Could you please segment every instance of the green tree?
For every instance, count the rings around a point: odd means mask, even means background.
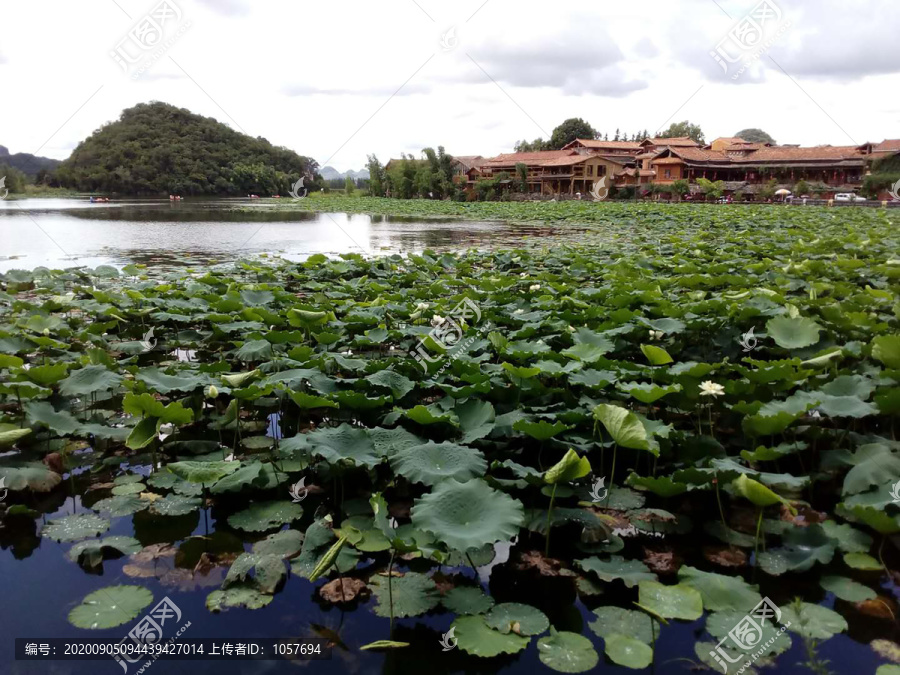
[[[384,168],[375,155],[373,154],[367,157],[367,167],[370,176],[369,181],[369,195],[376,197],[385,197],[385,173]]]
[[[798,181],[794,187],[793,194],[799,197],[800,196],[810,193],[810,186],[806,181],[801,179],[802,180]]]
[[[749,142],[756,143],[769,143],[776,146],[776,142],[774,138],[766,132],[757,128],[748,128],[735,133],[735,137],[741,138]]]
[[[520,191],[525,194],[528,190],[527,177],[528,172],[526,163],[519,163],[515,164],[516,173],[519,183]]]
[[[672,193],[676,195],[680,198],[689,193],[690,188],[687,180],[683,179],[677,179],[672,184]]]
[[[760,197],[765,200],[774,198],[775,194],[777,190],[777,181],[775,178],[771,178],[770,180],[765,183],[763,187],[760,191]]]
[[[553,130],[549,144],[549,149],[561,149],[569,143],[578,138],[589,139],[596,139],[599,133],[589,124],[580,118],[569,118],[563,122]]]
[[[524,139],[517,142],[514,146],[514,150],[516,153],[537,152],[551,149],[548,142],[539,137],[530,142]]]
[[[705,199],[718,198],[723,195],[725,187],[725,182],[720,180],[714,182],[704,178],[698,178],[697,183]]]
[[[3,184],[0,188],[0,198],[8,191],[10,193],[21,193],[25,191],[26,177],[23,172],[6,164],[0,164],[0,180]]]
[[[671,124],[668,129],[661,133],[659,137],[666,138],[688,137],[701,145],[705,143],[704,133],[700,127],[686,120],[681,122]]]
[[[353,179],[349,176],[345,177],[344,190],[346,195],[351,196],[355,193],[355,183]]]

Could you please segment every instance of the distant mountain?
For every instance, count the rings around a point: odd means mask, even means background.
[[[55,176],[62,186],[80,190],[136,195],[182,194],[187,195],[286,195],[300,176],[312,178],[318,170],[317,162],[284,147],[278,147],[261,137],[254,138],[239,132],[220,122],[165,103],[140,103],[123,111],[117,121],[104,125],[76,147],[71,156],[56,168]],[[315,189],[315,184],[308,181],[305,187]]]
[[[370,177],[369,170],[364,168],[358,171],[350,170],[346,172],[340,172],[330,166],[326,166],[318,170],[320,174],[325,180],[343,179],[349,177],[355,180],[358,179],[364,179],[368,180]]]
[[[43,157],[33,155],[29,153],[22,153],[10,154],[7,147],[0,145],[0,164],[11,166],[26,174],[32,180],[41,168],[50,171],[60,164],[59,160]]]

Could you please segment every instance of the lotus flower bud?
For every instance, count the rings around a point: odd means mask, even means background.
[[[214,399],[218,397],[219,393],[218,389],[213,385],[210,385],[207,390],[207,393],[206,391],[208,397]]]

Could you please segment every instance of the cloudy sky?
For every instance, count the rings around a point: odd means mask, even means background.
[[[602,132],[658,130],[684,118],[701,125],[708,140],[749,127],[762,127],[782,143],[847,145],[900,137],[900,20],[895,0],[768,0],[766,7],[742,0],[657,0],[565,3],[525,0],[416,0],[313,2],[292,0],[167,0],[174,8],[140,0],[37,0],[16,3],[6,0],[0,6],[0,142],[14,152],[29,152],[64,159],[84,137],[137,102],[160,100],[206,115],[342,170],[361,168],[373,151],[381,160],[443,144],[449,153],[491,155],[510,150],[517,139],[546,136],[566,117],[582,117]],[[144,17],[156,17],[165,46]],[[149,67],[130,63],[151,55]]]

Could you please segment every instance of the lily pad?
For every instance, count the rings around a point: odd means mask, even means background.
[[[44,525],[41,532],[42,536],[61,542],[69,542],[96,536],[106,531],[110,525],[110,521],[93,514],[77,514],[50,521]]]
[[[692,621],[701,617],[703,613],[703,600],[701,594],[695,589],[683,584],[667,586],[655,581],[641,581],[639,585],[639,604],[653,611],[659,616],[666,619],[680,619]]]
[[[511,631],[520,635],[537,635],[547,630],[550,624],[548,618],[538,609],[528,605],[519,603],[503,603],[493,607],[484,618],[487,625],[504,634]]]
[[[299,504],[286,501],[256,502],[246,509],[230,516],[228,520],[229,525],[234,528],[252,532],[260,532],[292,522],[302,517],[303,509]]]
[[[648,644],[631,636],[618,633],[614,633],[604,637],[604,646],[606,655],[615,663],[633,669],[643,669],[650,665],[653,659],[653,650]]]
[[[447,592],[443,597],[442,602],[447,609],[459,615],[470,614],[483,614],[489,611],[494,605],[494,601],[492,597],[485,595],[481,588],[466,586],[458,586]]]
[[[422,483],[428,486],[432,486],[449,477],[461,482],[484,475],[487,469],[487,462],[481,452],[471,447],[449,443],[436,443],[430,442],[424,445],[414,446],[400,451],[391,458],[391,464],[395,473],[406,478],[412,482]]]
[[[77,628],[96,630],[112,628],[129,622],[138,617],[143,610],[151,604],[153,596],[150,590],[139,586],[120,585],[102,588],[87,595],[80,604],[69,612],[68,621]]]
[[[476,615],[458,616],[454,621],[451,627],[460,649],[465,652],[474,656],[489,658],[503,654],[513,654],[523,650],[528,646],[530,638],[521,636],[514,633],[502,633],[489,627],[482,616]]]
[[[643,581],[650,580],[655,581],[657,578],[644,563],[638,560],[627,560],[623,557],[613,555],[608,561],[595,557],[575,561],[577,566],[584,570],[595,574],[604,581],[622,580],[627,587],[631,588]]]
[[[409,572],[402,576],[392,578],[389,598],[388,577],[375,576],[370,579],[370,585],[377,600],[374,610],[377,615],[383,617],[390,617],[390,609],[391,597],[393,601],[394,617],[400,618],[418,616],[426,613],[438,605],[440,600],[434,580],[423,574],[414,572]]]
[[[537,646],[541,662],[557,672],[570,673],[579,673],[589,671],[596,667],[599,661],[599,657],[590,640],[579,634],[567,631],[557,631],[551,628],[551,635],[539,638]]]

